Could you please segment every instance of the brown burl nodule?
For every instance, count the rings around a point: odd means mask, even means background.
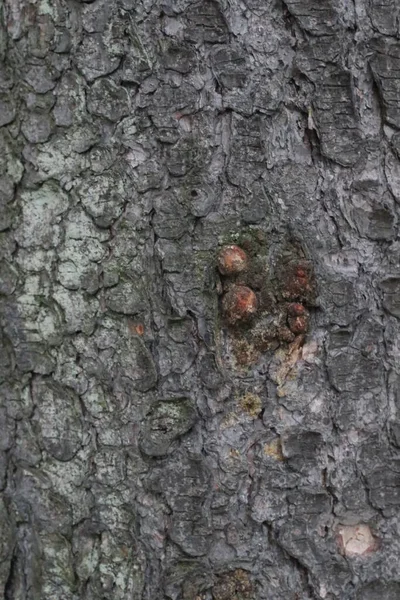
[[[258,304],[256,295],[249,287],[241,285],[233,285],[224,296],[222,302],[223,313],[227,321],[230,325],[234,325],[240,322],[247,322],[253,318],[257,312]]]
[[[218,268],[221,274],[227,276],[236,275],[245,271],[248,267],[248,257],[245,251],[237,245],[229,245],[223,247],[219,253],[217,258]]]
[[[292,300],[309,301],[315,296],[315,288],[311,265],[306,261],[293,261],[293,262],[285,266],[285,271],[282,283],[283,283],[282,295],[285,300]]]
[[[291,331],[296,335],[303,334],[307,332],[309,325],[309,319],[310,321],[309,313],[303,305],[299,303],[292,303],[288,305],[288,324]]]

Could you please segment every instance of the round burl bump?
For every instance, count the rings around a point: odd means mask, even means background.
[[[234,325],[239,322],[245,322],[250,320],[255,316],[258,305],[257,299],[255,294],[248,286],[234,285],[229,290],[224,296],[222,302],[223,313],[228,323]]]
[[[303,261],[301,262],[294,262],[286,266],[283,274],[283,285],[282,294],[284,299],[291,301],[305,301],[313,303],[313,300],[315,296],[315,289],[314,280],[310,264]]]
[[[304,306],[300,303],[292,303],[288,305],[288,312],[289,316],[303,316],[306,312],[306,310]]]
[[[218,269],[222,275],[236,275],[246,270],[248,266],[248,258],[246,252],[236,245],[229,245],[222,248],[218,256]]]
[[[292,332],[297,335],[306,333],[308,329],[309,325],[309,313],[302,304],[298,303],[291,303],[288,307],[288,321],[289,327]]]

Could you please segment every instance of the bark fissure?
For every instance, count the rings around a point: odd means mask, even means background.
[[[396,0],[375,3],[368,0],[197,1],[70,0],[4,0],[0,28],[0,596],[8,600],[144,600],[307,600],[390,600],[400,597],[398,533],[400,497],[399,353],[400,273],[398,230],[400,194],[400,80],[399,7]]]

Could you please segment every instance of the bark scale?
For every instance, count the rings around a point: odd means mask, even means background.
[[[240,600],[325,599],[394,600],[400,598],[399,545],[400,470],[399,367],[400,272],[398,229],[400,193],[400,70],[399,7],[396,0],[218,0],[152,0],[4,0],[1,9],[0,54],[0,307],[1,311],[0,388],[0,595],[6,600]],[[238,273],[219,274],[217,256],[223,246],[236,244],[245,252],[246,267]],[[242,322],[244,287],[254,291],[250,317]]]

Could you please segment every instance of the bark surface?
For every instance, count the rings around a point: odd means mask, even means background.
[[[0,374],[0,597],[9,600],[398,600],[400,596],[400,366],[400,249],[398,230],[400,194],[400,72],[399,7],[398,0],[159,0],[4,0],[1,9],[0,50],[0,299],[1,321]],[[245,252],[241,273],[221,275],[217,269],[220,248],[234,243]],[[248,320],[241,320],[242,302],[252,301]]]

